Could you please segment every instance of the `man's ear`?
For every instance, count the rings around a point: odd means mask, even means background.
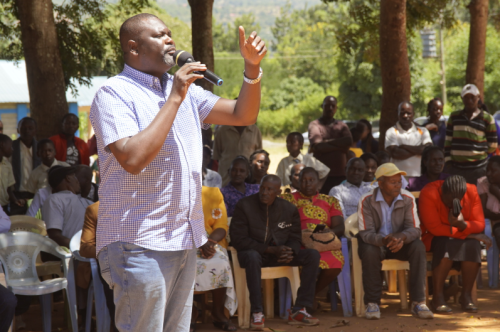
[[[133,40],[129,40],[127,44],[128,49],[127,52],[128,53],[131,55],[136,56],[139,54],[138,49],[138,44],[137,42]]]

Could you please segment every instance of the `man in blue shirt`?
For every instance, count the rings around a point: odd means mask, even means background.
[[[390,162],[379,166],[375,174],[379,186],[361,197],[358,208],[359,234],[358,233],[359,245],[358,253],[362,263],[363,273],[362,277],[365,294],[364,301],[367,306],[365,317],[369,319],[380,319],[380,301],[382,290],[382,280],[380,274],[383,259],[394,259],[409,261],[410,298],[412,299],[411,311],[414,316],[426,319],[433,318],[433,314],[425,304],[426,252],[425,247],[420,238],[421,233],[419,220],[413,195],[402,188],[402,176],[407,174]]]
[[[237,100],[223,99],[191,83],[204,77],[197,72],[206,70],[206,66],[197,62],[187,63],[173,75],[167,73],[175,64],[174,54],[176,50],[170,29],[156,15],[140,14],[126,20],[120,28],[120,40],[125,62],[123,73],[111,78],[96,92],[89,116],[96,134],[100,167],[100,204],[98,218],[96,248],[102,276],[113,290],[116,307],[116,326],[121,331],[175,332],[189,330],[196,265],[196,249],[207,241],[201,200],[202,166],[202,142],[201,129],[215,123],[223,125],[246,126],[255,123],[260,105],[260,81],[262,74],[260,63],[268,49],[255,31],[246,39],[243,27],[239,28],[240,51],[245,65],[242,88]]]

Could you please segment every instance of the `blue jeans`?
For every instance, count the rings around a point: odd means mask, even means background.
[[[177,251],[154,251],[136,245],[123,242],[114,242],[102,249],[98,254],[98,258],[102,276],[113,291],[114,302],[116,306],[115,321],[116,326],[120,332],[130,331],[167,332],[188,332],[190,325],[196,264],[196,249]]]

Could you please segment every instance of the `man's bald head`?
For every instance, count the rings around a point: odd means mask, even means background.
[[[269,182],[275,184],[276,184],[279,186],[281,186],[281,180],[277,175],[271,174],[267,174],[262,178],[261,183],[262,184],[265,182]]]
[[[140,34],[143,27],[146,22],[151,19],[155,19],[160,20],[157,16],[150,14],[146,13],[142,13],[131,17],[126,20],[122,25],[119,34],[121,47],[125,56],[128,52],[128,41],[133,40],[139,42],[140,38]]]

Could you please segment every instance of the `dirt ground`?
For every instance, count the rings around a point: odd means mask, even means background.
[[[401,311],[398,294],[384,294],[381,307],[382,317],[379,321],[368,321],[363,318],[342,316],[341,305],[338,312],[330,312],[329,303],[322,302],[322,309],[314,315],[320,319],[320,325],[315,327],[297,326],[286,325],[286,321],[279,318],[266,319],[266,331],[283,332],[318,332],[322,331],[335,332],[363,332],[374,331],[379,332],[448,331],[500,331],[500,289],[490,289],[487,284],[487,276],[486,265],[484,261],[482,269],[484,287],[478,290],[479,305],[480,309],[477,314],[467,314],[462,312],[458,304],[449,303],[455,312],[451,315],[435,315],[434,320],[421,320],[412,317],[409,311]],[[42,326],[40,309],[38,305],[32,305],[29,310],[23,317],[27,329],[23,331],[41,332]],[[53,307],[52,324],[52,331],[67,331],[64,322],[64,317],[62,303],[55,303]],[[196,331],[221,331],[214,328],[212,324],[204,324],[198,323]],[[331,327],[343,320],[348,321],[348,326]],[[237,317],[233,317],[232,321],[237,325]]]

